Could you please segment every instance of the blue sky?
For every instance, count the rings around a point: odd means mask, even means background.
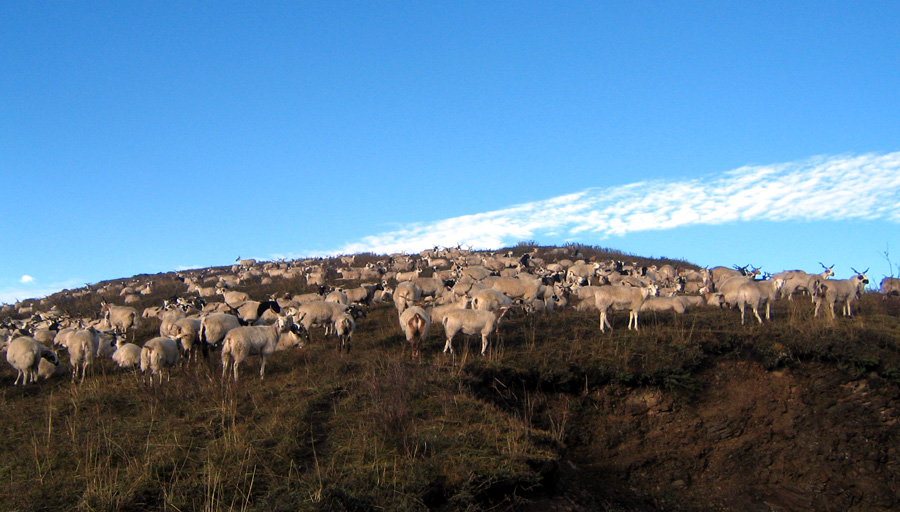
[[[751,263],[771,271],[835,263],[839,278],[868,266],[873,280],[889,273],[885,249],[900,263],[899,156],[900,3],[795,2],[767,7],[752,2],[596,2],[591,4],[514,2],[35,2],[6,2],[0,6],[0,169],[4,184],[0,303],[118,277],[232,263],[237,256],[265,259],[372,250],[417,250],[439,244],[508,245],[527,238],[549,244],[573,242],[610,247],[641,255],[681,258],[703,265]]]

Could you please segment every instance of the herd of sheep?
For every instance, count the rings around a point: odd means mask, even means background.
[[[0,341],[8,362],[18,373],[15,384],[27,384],[52,375],[69,372],[73,381],[81,381],[98,358],[109,358],[121,367],[138,369],[162,383],[174,366],[214,349],[220,353],[223,378],[238,380],[240,364],[251,356],[260,356],[260,378],[264,377],[267,358],[276,351],[305,346],[314,328],[324,328],[326,335],[339,339],[341,350],[348,349],[357,324],[374,303],[393,301],[400,326],[415,358],[434,324],[442,325],[446,340],[443,352],[453,353],[453,341],[458,333],[481,336],[481,354],[487,353],[490,338],[512,307],[534,314],[569,307],[600,312],[600,330],[612,329],[610,311],[628,311],[628,329],[639,329],[639,314],[646,311],[669,311],[679,315],[694,307],[738,307],[743,325],[748,308],[761,324],[760,308],[765,307],[765,320],[771,319],[771,304],[778,298],[792,299],[804,293],[814,305],[814,317],[824,305],[834,320],[836,304],[845,316],[852,316],[852,305],[869,282],[866,272],[855,271],[850,279],[833,279],[833,265],[816,274],[795,269],[761,277],[758,269],[746,267],[677,270],[673,265],[646,266],[614,260],[592,261],[573,247],[536,249],[516,256],[454,248],[432,249],[415,255],[395,254],[355,268],[355,257],[265,263],[239,258],[230,269],[194,271],[177,274],[186,288],[160,306],[138,311],[127,304],[154,289],[152,279],[92,292],[118,292],[125,305],[102,302],[96,318],[72,318],[56,306],[42,313],[8,305],[1,312]],[[265,285],[282,278],[301,278],[317,292],[254,298],[236,288],[253,279]],[[159,335],[137,346],[134,337],[142,319],[154,317],[160,320]],[[900,294],[900,280],[885,277],[880,286],[883,294]],[[14,313],[33,315],[27,320],[13,320]],[[68,355],[68,369],[58,361],[62,354]],[[79,295],[92,290],[65,291]]]

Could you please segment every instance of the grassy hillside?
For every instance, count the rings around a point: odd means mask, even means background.
[[[817,510],[822,500],[843,510],[889,510],[900,505],[900,469],[896,465],[900,436],[900,300],[867,293],[855,318],[813,319],[809,300],[778,301],[771,324],[740,326],[738,312],[706,308],[681,316],[645,314],[640,333],[626,331],[627,314],[615,315],[613,332],[600,333],[597,313],[572,311],[508,315],[484,358],[477,337],[457,342],[456,356],[442,355],[442,330],[436,326],[417,360],[412,359],[391,304],[376,305],[358,324],[350,353],[338,353],[336,341],[314,329],[312,342],[301,349],[275,353],[261,382],[255,356],[242,367],[240,383],[223,380],[217,355],[179,368],[167,384],[154,385],[103,360],[81,385],[62,377],[23,387],[11,386],[16,375],[7,364],[0,369],[0,502],[3,510],[667,510]],[[273,285],[248,284],[243,288],[256,298],[280,291],[305,292],[303,283],[276,280]],[[97,312],[98,297],[91,296],[80,299],[52,299],[74,314]],[[161,274],[148,306],[181,289],[173,276]],[[137,338],[144,341],[157,333],[156,319],[143,323]]]

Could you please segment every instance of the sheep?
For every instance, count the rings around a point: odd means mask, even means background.
[[[685,313],[687,308],[685,301],[681,301],[684,297],[673,296],[675,297],[665,297],[653,296],[648,298],[640,305],[640,312],[651,311],[659,312],[666,311],[673,311],[677,316]]]
[[[46,358],[41,358],[39,362],[38,372],[38,376],[40,379],[47,380],[53,377],[68,375],[69,371],[68,367],[60,362],[58,359],[54,362]]]
[[[342,288],[337,288],[329,292],[325,297],[325,301],[333,302],[345,305],[349,304],[349,300]]]
[[[417,269],[410,272],[397,272],[394,277],[397,282],[399,283],[411,281],[419,277],[421,270]]]
[[[865,287],[869,282],[866,272],[869,270],[859,272],[853,269],[856,274],[852,278],[839,280],[829,280],[821,283],[814,295],[815,308],[814,317],[817,317],[820,307],[824,304],[830,305],[831,318],[835,319],[834,305],[838,302],[843,303],[843,314],[848,317],[852,316],[851,303],[861,295]]]
[[[134,339],[135,331],[140,325],[140,317],[134,308],[126,306],[116,306],[103,301],[101,304],[101,310],[103,318],[107,320],[117,333],[127,334],[130,330],[132,336],[132,340]]]
[[[97,341],[98,339],[97,352],[97,356],[104,358],[110,357],[115,351],[118,337],[114,333],[108,332],[98,331]]]
[[[470,298],[478,291],[486,288],[486,286],[480,282],[476,281],[458,281],[451,289],[453,302],[457,302],[461,300],[465,301],[468,298]]]
[[[716,285],[716,292],[721,295],[724,304],[730,307],[737,305],[737,290],[745,283],[752,281],[752,278],[748,276],[737,275],[726,279]]]
[[[141,316],[142,319],[156,318],[159,319],[163,313],[163,308],[159,306],[148,307],[143,309]]]
[[[179,309],[173,308],[164,312],[160,323],[159,332],[159,336],[173,338],[175,335],[175,323],[179,320],[186,317],[186,314]]]
[[[763,280],[759,281],[751,280],[741,285],[737,290],[736,299],[741,312],[741,325],[744,325],[745,317],[745,308],[749,305],[760,324],[762,324],[762,319],[758,312],[759,305],[766,304],[766,320],[771,320],[771,305],[782,288],[785,282],[784,278],[776,278],[769,280]]]
[[[67,347],[69,337],[78,330],[76,327],[70,327],[59,330],[53,340],[53,346],[63,348]]]
[[[36,339],[41,344],[46,346],[52,344],[58,332],[45,327],[41,328],[35,328],[32,337]]]
[[[37,381],[38,373],[41,359],[45,359],[58,366],[58,361],[55,352],[45,347],[32,337],[28,336],[21,336],[13,339],[6,348],[6,357],[7,361],[18,373],[14,385],[17,385],[21,379],[23,386],[29,383]]]
[[[376,284],[362,284],[360,287],[344,291],[345,295],[349,302],[361,305],[367,306],[371,305],[376,291],[385,289],[382,283],[378,283]]]
[[[241,259],[239,255],[235,260],[241,268],[252,268],[257,263],[255,259]]]
[[[462,269],[460,272],[460,281],[472,281],[479,282],[492,275],[492,271],[484,266],[478,265],[473,265]]]
[[[399,318],[400,326],[412,348],[412,356],[416,358],[419,354],[419,347],[423,339],[427,337],[432,321],[431,315],[422,308],[418,306],[411,306],[400,313]]]
[[[261,360],[260,373],[260,379],[264,378],[265,368],[268,356],[276,350],[281,333],[289,328],[293,323],[292,318],[281,316],[275,324],[262,326],[242,326],[228,332],[224,339],[221,357],[223,369],[223,380],[227,375],[230,365],[233,370],[233,376],[235,383],[238,379],[239,366],[248,356],[258,354]]]
[[[310,329],[317,326],[321,327],[325,327],[325,336],[327,337],[331,332],[335,322],[340,316],[350,310],[348,306],[334,302],[328,301],[316,301],[303,304],[297,308],[295,320],[302,328],[305,333],[307,340],[311,341],[311,336]]]
[[[580,260],[579,262],[569,267],[566,272],[566,282],[569,284],[590,284],[590,280],[595,276],[600,267],[598,263],[589,264]]]
[[[714,302],[708,302],[707,296],[703,295],[677,295],[672,298],[682,303],[683,307],[687,310],[692,308],[705,306],[708,305],[719,305]],[[711,296],[715,294],[707,294]]]
[[[534,279],[526,279],[503,277],[497,277],[490,283],[489,287],[501,292],[511,299],[525,304],[529,304],[539,297],[543,290],[544,285],[540,280]]]
[[[406,281],[398,284],[394,291],[393,299],[399,315],[407,308],[421,299],[421,289],[413,283]]]
[[[834,265],[828,267],[819,262],[824,269],[820,274],[810,274],[801,270],[792,270],[780,272],[772,275],[772,279],[784,279],[784,284],[781,289],[780,296],[788,298],[791,302],[793,299],[793,294],[798,291],[805,291],[809,293],[811,297],[814,295],[815,289],[820,281],[834,275],[833,269]]]
[[[172,338],[179,342],[184,358],[189,361],[195,358],[196,344],[199,340],[199,334],[203,321],[199,318],[181,318],[174,323],[173,334]]]
[[[477,291],[472,297],[471,301],[472,309],[475,309],[491,311],[498,310],[502,308],[507,308],[513,305],[513,300],[498,290],[491,288],[487,288]]]
[[[426,296],[436,298],[446,290],[453,286],[453,281],[445,281],[439,278],[431,277],[429,278],[419,277],[410,281],[417,286],[421,292],[421,296],[425,297]]]
[[[355,329],[356,325],[352,315],[346,311],[333,321],[333,330],[340,340],[339,351],[342,351],[345,347],[349,354],[350,348],[350,340]]]
[[[205,355],[207,347],[219,345],[229,331],[240,326],[240,321],[236,316],[225,313],[213,313],[201,318],[201,325],[199,333],[199,339],[203,345]]]
[[[165,337],[155,337],[145,343],[141,349],[140,362],[140,368],[142,373],[150,372],[149,379],[151,386],[153,382],[153,376],[158,375],[160,384],[162,384],[163,375],[165,375],[167,383],[170,378],[170,369],[178,363],[180,354],[176,340]]]
[[[442,324],[443,319],[447,311],[455,309],[467,309],[471,304],[470,298],[465,300],[436,306],[426,309],[431,318],[432,323],[437,324]]]
[[[112,354],[111,359],[121,368],[139,368],[141,360],[141,347],[132,343],[125,343],[120,340],[117,343],[116,351]]]
[[[708,271],[710,281],[713,287],[717,291],[721,291],[720,286],[733,277],[743,277],[751,280],[760,274],[760,269],[755,267],[750,270],[751,265],[747,265],[743,267],[735,265],[733,269],[721,266],[715,267]]]
[[[230,306],[235,307],[241,304],[250,300],[250,296],[246,292],[226,290],[223,289],[221,292],[224,302]]]
[[[99,346],[99,333],[93,326],[86,329],[82,329],[78,330],[69,337],[67,347],[69,354],[70,365],[72,366],[72,380],[75,381],[80,371],[82,383],[85,377],[87,367],[91,365],[96,357]]]
[[[236,315],[240,320],[243,325],[250,325],[257,321],[266,310],[270,309],[280,314],[280,306],[274,301],[247,301],[233,308]]]
[[[628,329],[638,330],[638,319],[640,308],[645,300],[651,296],[656,296],[657,288],[654,284],[647,287],[638,288],[610,285],[600,287],[594,294],[595,307],[600,311],[600,320],[601,332],[605,332],[605,326],[613,329],[607,318],[610,307],[629,310],[629,318]]]
[[[883,294],[887,296],[894,295],[900,295],[900,279],[892,277],[885,277],[880,284],[880,289]]]
[[[453,355],[452,338],[460,331],[467,335],[481,334],[482,342],[481,354],[485,355],[488,345],[488,337],[498,328],[500,321],[510,308],[503,308],[493,311],[469,309],[455,309],[446,312],[442,322],[446,337],[444,353],[449,352]]]

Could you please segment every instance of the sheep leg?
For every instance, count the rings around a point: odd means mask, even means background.
[[[260,356],[261,360],[260,375],[260,379],[264,379],[264,375],[266,363],[266,359],[267,359],[266,355],[262,354]]]
[[[757,319],[760,325],[763,323],[762,319],[759,314],[758,311],[758,307],[755,305],[754,304],[753,311],[753,312]]]
[[[481,356],[485,355],[488,345],[489,341],[488,340],[488,334],[482,334],[482,347]]]

